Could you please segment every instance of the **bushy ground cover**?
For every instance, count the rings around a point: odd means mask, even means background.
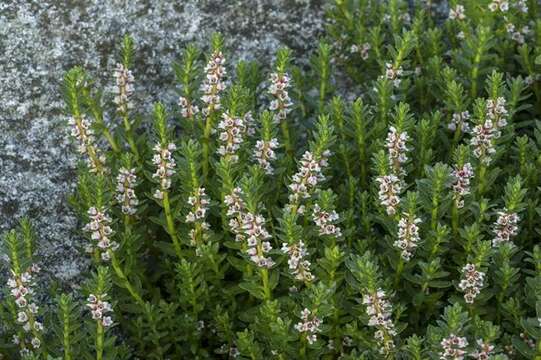
[[[156,103],[152,114],[142,113],[133,98],[136,75],[131,71],[138,47],[128,35],[121,41],[112,94],[95,87],[92,75],[79,66],[67,71],[63,85],[71,135],[81,157],[77,189],[69,199],[82,224],[81,233],[89,239],[81,254],[92,260],[92,273],[78,294],[60,294],[54,307],[40,306],[35,288],[39,262],[33,255],[36,244],[30,221],[22,219],[20,228],[4,235],[11,272],[6,283],[0,315],[5,329],[0,347],[7,359],[194,359],[217,358],[268,359],[541,359],[541,250],[539,246],[541,115],[541,23],[537,1],[450,1],[448,15],[444,20],[425,3],[337,0],[327,14],[327,32],[307,67],[299,67],[288,49],[279,50],[272,69],[264,69],[255,62],[228,63],[222,37],[215,34],[207,51],[189,45],[172,69],[180,92],[177,104]]]

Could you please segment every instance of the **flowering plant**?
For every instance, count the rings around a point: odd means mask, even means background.
[[[215,35],[206,56],[191,44],[174,67],[179,95],[173,104],[156,103],[150,115],[136,105],[134,94],[140,91],[133,63],[137,47],[128,35],[122,41],[119,63],[111,73],[114,91],[103,98],[86,71],[77,66],[66,73],[64,87],[71,134],[81,156],[77,187],[71,199],[87,244],[80,252],[92,262],[92,275],[80,294],[60,295],[54,305],[40,305],[36,287],[40,262],[34,255],[35,240],[28,220],[5,236],[10,271],[0,313],[6,337],[0,344],[0,351],[11,359],[229,359],[541,359],[541,251],[539,240],[541,145],[541,34],[540,5],[535,1],[450,1],[446,20],[427,2],[409,8],[406,1],[392,0],[385,2],[337,0],[328,14],[327,33],[306,67],[295,65],[290,49],[279,49],[271,69],[264,71],[254,62],[231,64],[221,36]]]

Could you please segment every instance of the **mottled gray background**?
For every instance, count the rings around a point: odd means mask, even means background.
[[[81,241],[76,231],[78,225],[67,204],[67,195],[73,190],[75,157],[64,125],[63,104],[60,88],[63,75],[71,66],[79,64],[90,70],[106,87],[111,85],[116,53],[113,48],[125,33],[131,33],[137,44],[137,65],[134,72],[139,103],[145,111],[154,100],[169,97],[173,89],[171,64],[179,55],[184,45],[191,40],[206,47],[212,31],[220,31],[225,35],[228,52],[228,66],[238,59],[256,59],[269,64],[277,47],[286,45],[294,49],[297,54],[305,54],[313,48],[323,27],[323,0],[183,0],[177,1],[161,0],[133,1],[105,0],[72,0],[10,1],[2,0],[0,4],[0,147],[0,233],[10,228],[24,215],[29,215],[37,230],[39,259],[47,277],[55,277],[67,284],[75,284],[84,265],[84,257],[78,254],[76,246]]]

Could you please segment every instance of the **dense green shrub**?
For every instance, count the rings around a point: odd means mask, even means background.
[[[66,73],[64,84],[69,125],[82,159],[72,205],[82,221],[82,234],[89,240],[80,255],[91,258],[93,273],[79,294],[61,295],[53,307],[36,306],[34,239],[29,221],[5,236],[11,270],[0,314],[7,331],[0,346],[7,358],[114,359],[194,359],[217,358],[268,359],[541,359],[541,249],[539,245],[541,138],[541,24],[538,1],[473,0],[450,3],[450,19],[441,18],[428,4],[410,8],[402,1],[337,0],[328,14],[328,31],[307,67],[295,66],[287,49],[280,50],[270,71],[248,61],[230,67],[220,35],[215,35],[205,57],[195,46],[188,46],[174,70],[179,86],[179,104],[155,104],[152,114],[143,113],[133,101],[134,78],[130,70],[137,48],[128,35],[123,40],[115,73],[115,92],[109,95],[95,88],[91,76],[78,66]]]

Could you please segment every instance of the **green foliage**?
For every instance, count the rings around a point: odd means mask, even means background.
[[[356,359],[450,359],[454,358],[541,359],[541,253],[539,239],[541,159],[541,25],[538,2],[529,0],[526,13],[514,1],[508,10],[490,10],[492,1],[450,1],[453,17],[444,19],[423,1],[336,0],[327,15],[327,29],[309,61],[297,62],[291,49],[279,49],[270,70],[251,60],[230,65],[223,36],[214,34],[207,52],[189,44],[173,65],[179,103],[158,102],[148,114],[132,98],[135,64],[140,64],[135,41],[127,34],[120,43],[114,95],[95,89],[95,79],[80,66],[66,72],[63,89],[72,132],[81,156],[76,189],[70,198],[87,245],[80,253],[92,261],[88,284],[69,295],[58,295],[53,304],[39,306],[37,240],[29,220],[4,235],[3,250],[8,256],[9,280],[0,300],[0,354],[9,359]]]

